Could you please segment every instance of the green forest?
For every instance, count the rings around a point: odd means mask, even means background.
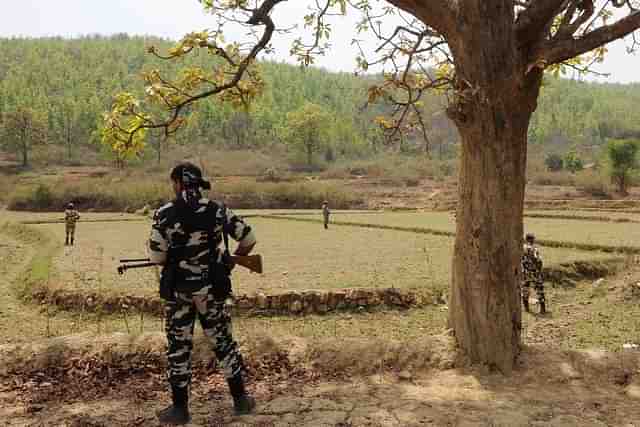
[[[151,44],[162,51],[172,47],[172,41],[149,37],[135,37],[121,34],[108,37],[90,36],[74,39],[55,38],[37,39],[0,39],[0,148],[27,164],[32,149],[44,154],[48,163],[61,164],[107,163],[114,159],[108,148],[100,144],[100,129],[103,113],[109,109],[114,95],[122,90],[140,94],[144,91],[139,72],[156,68],[170,74],[187,65],[206,65],[211,59],[205,54],[174,62],[162,61],[145,52]],[[399,144],[387,145],[373,119],[389,110],[384,104],[366,105],[367,89],[378,77],[374,75],[359,77],[349,73],[334,73],[312,67],[305,69],[282,63],[265,62],[260,65],[266,84],[263,95],[249,110],[235,110],[212,99],[204,100],[188,113],[189,121],[173,142],[179,145],[195,143],[221,150],[249,149],[273,152],[276,146],[299,154],[300,163],[328,163],[340,160],[364,159],[389,150],[429,156],[438,159],[453,159],[456,154],[457,135],[444,113],[445,100],[435,95],[426,100],[424,110],[428,141],[419,134],[409,135]],[[640,85],[600,84],[551,77],[547,77],[530,129],[529,144],[544,147],[536,152],[565,154],[572,149],[588,160],[600,156],[607,139],[640,138]],[[308,110],[321,122],[313,144],[296,144],[302,133],[290,128],[297,125],[309,130]],[[150,134],[144,160],[160,159],[167,148],[159,137]],[[30,134],[12,131],[21,120],[30,120]]]

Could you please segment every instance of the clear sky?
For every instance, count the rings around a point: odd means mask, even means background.
[[[88,34],[110,34],[124,32],[131,34],[145,34],[177,39],[189,31],[201,30],[212,26],[212,20],[204,14],[198,1],[194,0],[28,0],[10,1],[4,0],[0,22],[0,37],[19,36],[39,37],[46,36],[74,36]],[[354,34],[352,24],[356,17],[334,19],[332,51],[324,58],[318,60],[317,65],[336,71],[353,71],[355,66],[355,52],[351,44]],[[601,72],[612,74],[609,78],[588,78],[592,80],[618,82],[640,82],[640,53],[630,55],[625,52],[626,41],[618,41],[608,46],[610,51],[604,63],[596,69]],[[301,23],[308,1],[291,0],[277,7],[274,19],[282,25]],[[274,39],[275,54],[270,59],[290,61],[288,54],[291,38],[275,34]]]

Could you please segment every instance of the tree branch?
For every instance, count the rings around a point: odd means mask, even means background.
[[[528,3],[528,7],[519,14],[516,20],[515,26],[516,34],[520,45],[524,45],[537,40],[544,34],[549,25],[553,20],[568,4],[568,0],[537,0]]]
[[[640,11],[636,11],[610,25],[603,26],[586,34],[579,38],[575,39],[566,39],[548,42],[543,44],[542,50],[542,54],[536,55],[536,62],[544,61],[548,65],[557,64],[588,52],[617,39],[622,38],[632,33],[640,27]]]
[[[451,34],[455,26],[455,22],[457,2],[446,0],[429,0],[425,1],[415,0],[386,0],[391,4],[417,18],[427,26],[431,27],[443,34]]]
[[[586,23],[595,12],[595,6],[593,0],[579,0],[580,3],[572,2],[559,29],[554,37],[556,39],[561,39],[570,37],[578,31],[582,25]],[[571,20],[576,10],[577,9],[582,9],[582,12],[575,21],[571,22]]]

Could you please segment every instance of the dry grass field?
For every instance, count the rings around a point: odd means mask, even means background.
[[[617,212],[613,210],[581,209],[551,210],[529,210],[525,211],[525,215],[535,215],[556,216],[560,218],[568,217],[587,218],[591,217],[602,218],[606,218],[612,221],[640,221],[640,213],[634,212]]]
[[[264,255],[265,273],[261,275],[252,274],[239,267],[234,273],[236,293],[250,293],[256,292],[275,293],[293,290],[349,288],[358,287],[419,289],[431,294],[441,294],[448,289],[453,242],[451,237],[363,227],[333,226],[324,231],[321,224],[280,219],[248,218],[260,238],[256,251]],[[119,258],[146,258],[145,243],[149,233],[150,221],[135,221],[78,223],[76,245],[59,251],[54,260],[55,277],[51,284],[69,289],[104,292],[119,295],[155,295],[157,291],[155,272],[151,269],[129,270],[123,277],[116,273]],[[542,248],[545,265],[550,266],[578,261],[611,259],[611,254],[560,248]],[[373,223],[417,226],[425,215],[384,213],[386,214],[342,214],[334,216],[338,220],[347,219]],[[64,224],[41,224],[34,226],[49,233],[62,245],[64,238]],[[448,217],[441,214],[429,214],[445,223]],[[96,214],[87,214],[87,220],[106,217]]]
[[[558,218],[524,218],[525,232],[533,232],[539,239],[586,244],[595,244],[611,246],[640,246],[640,228],[628,223],[621,223]],[[391,212],[380,215],[344,214],[334,216],[334,221],[412,228],[423,228],[449,232],[455,232],[455,222],[452,214],[444,212],[396,213]]]

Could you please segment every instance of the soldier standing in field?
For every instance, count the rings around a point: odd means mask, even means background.
[[[537,293],[538,299],[540,306],[540,313],[545,315],[546,311],[543,276],[543,262],[539,252],[535,245],[535,236],[529,232],[525,238],[525,242],[523,247],[522,266],[523,277],[522,284],[522,300],[526,311],[529,312],[529,295],[530,287],[533,286]]]
[[[65,241],[65,246],[70,245],[74,245],[74,239],[76,223],[80,218],[79,213],[75,209],[73,203],[68,203],[65,212],[65,232],[66,236]]]
[[[239,242],[235,255],[248,255],[256,244],[254,233],[249,225],[220,203],[208,200],[202,196],[201,189],[210,189],[210,184],[203,179],[201,169],[189,162],[178,164],[171,172],[170,177],[176,196],[175,200],[160,208],[155,214],[149,243],[150,261],[163,266],[163,278],[172,277],[169,297],[165,293],[165,327],[168,343],[168,379],[171,387],[173,404],[157,414],[160,422],[170,424],[187,424],[190,420],[188,401],[191,378],[191,365],[192,341],[196,316],[214,349],[217,360],[223,369],[234,403],[235,415],[249,414],[255,406],[255,400],[246,392],[243,379],[244,363],[237,344],[232,335],[231,319],[224,301],[231,295],[230,271],[232,267],[227,260],[228,253],[219,247],[226,239],[227,235]]]
[[[324,200],[322,204],[322,211],[324,222],[324,229],[328,229],[329,220],[330,212],[328,205],[328,201]]]

